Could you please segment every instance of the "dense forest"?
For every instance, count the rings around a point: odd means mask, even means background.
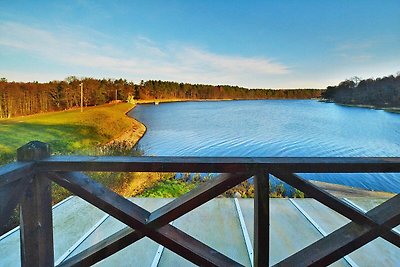
[[[103,104],[115,100],[139,100],[186,99],[190,100],[199,99],[302,99],[315,98],[320,96],[322,90],[316,89],[293,89],[281,90],[247,89],[242,87],[221,85],[223,86],[218,86],[161,81],[151,80],[137,84],[121,79],[114,80],[110,79],[78,78],[71,76],[62,81],[53,81],[46,83],[31,82],[27,83],[17,82],[9,82],[4,78],[0,79],[0,118],[7,118],[24,115],[28,115],[43,112],[63,110],[80,106],[81,96],[80,84],[83,83],[83,102],[84,106],[91,106]]]
[[[368,105],[380,108],[400,108],[400,72],[395,76],[391,75],[386,77],[373,79],[361,79],[356,77],[346,80],[335,86],[329,86],[326,91],[322,93],[322,97],[330,101],[342,104],[361,105]]]

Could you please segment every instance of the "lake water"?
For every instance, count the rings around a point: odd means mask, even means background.
[[[147,125],[147,132],[139,143],[146,155],[167,156],[218,156],[259,157],[317,157],[400,156],[400,114],[394,114],[378,110],[340,106],[332,103],[324,103],[312,100],[253,100],[245,101],[192,102],[170,103],[155,105],[140,105],[128,114]],[[301,174],[305,178],[342,184],[377,190],[400,192],[400,174]]]

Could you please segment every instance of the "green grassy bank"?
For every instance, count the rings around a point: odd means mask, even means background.
[[[12,161],[15,157],[17,148],[32,140],[39,140],[50,144],[53,153],[58,154],[93,154],[96,147],[109,141],[117,137],[131,128],[133,123],[139,123],[124,114],[135,106],[125,103],[118,104],[110,104],[94,107],[84,109],[84,112],[80,112],[80,109],[58,112],[47,113],[9,119],[0,120],[0,164]]]
[[[14,160],[16,156],[16,149],[29,141],[36,140],[49,143],[53,154],[96,155],[112,155],[124,153],[130,153],[131,149],[145,132],[145,127],[139,122],[127,116],[125,114],[135,106],[126,102],[117,104],[108,104],[95,107],[85,108],[83,112],[78,109],[59,112],[54,112],[10,119],[0,120],[0,165]],[[92,173],[92,177],[106,186],[119,193],[127,196],[131,196],[136,193],[138,189],[148,185],[148,180],[156,180],[161,178],[149,179],[148,175],[128,173]],[[69,195],[67,191],[54,185],[53,194],[53,203],[57,202]],[[131,182],[135,176],[135,183]]]
[[[117,150],[124,149],[129,152],[133,146],[145,132],[145,127],[139,122],[127,116],[125,114],[135,106],[126,102],[117,104],[108,104],[95,107],[85,108],[83,112],[77,109],[59,112],[53,112],[0,120],[0,166],[16,159],[16,149],[29,141],[36,140],[49,143],[53,154],[73,154],[77,155],[112,154]],[[131,196],[141,192],[147,187],[163,177],[142,173],[89,173],[94,179],[120,194],[127,196]],[[55,183],[52,188],[52,196],[53,204],[58,202],[72,194]],[[14,227],[18,222],[18,214],[17,209],[9,223],[9,228]]]

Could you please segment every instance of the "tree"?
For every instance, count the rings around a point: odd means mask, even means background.
[[[53,103],[57,109],[60,109],[62,106],[64,98],[65,90],[62,82],[58,82],[57,85],[50,90],[49,95]]]

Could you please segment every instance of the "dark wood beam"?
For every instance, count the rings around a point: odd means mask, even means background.
[[[252,175],[248,174],[225,174],[199,186],[195,189],[155,211],[151,214],[147,226],[151,228],[155,228],[164,225],[177,218],[188,211],[193,209],[199,206],[229,189]],[[105,258],[129,245],[145,235],[133,230],[129,227],[125,227],[125,228],[88,249],[84,251],[65,262],[66,267],[75,262],[80,262],[87,266],[87,263],[93,264]]]
[[[159,243],[190,261],[198,265],[215,266],[239,266],[241,265],[229,258],[176,228],[168,224],[156,229],[152,229],[146,225],[150,213],[147,211],[98,183],[81,173],[51,173],[49,177],[54,181],[109,214],[137,231]]]
[[[356,250],[371,241],[380,236],[380,233],[383,228],[392,228],[400,224],[400,194],[378,206],[366,213],[368,217],[372,218],[378,225],[376,227],[369,224],[360,224],[355,222],[351,222],[342,227],[307,247],[278,263],[274,266],[326,266],[338,260],[344,256]]]
[[[2,187],[10,183],[12,183],[24,177],[29,176],[33,174],[34,167],[34,163],[32,162],[16,162],[1,166],[0,167],[0,187]]]
[[[51,182],[44,173],[40,174],[36,173],[34,177],[30,182],[22,197],[20,208],[20,236],[21,258],[21,265],[34,267],[38,266],[54,266],[53,228],[52,216]],[[17,159],[25,161],[33,161],[42,159],[50,156],[49,145],[37,141],[33,141],[23,146],[17,150]]]
[[[224,173],[254,172],[257,167],[267,169],[272,166],[284,169],[293,173],[368,173],[377,172],[381,173],[394,172],[400,172],[400,157],[371,157],[367,158],[339,157],[328,158],[296,157],[244,157],[240,158],[236,157],[106,157],[70,156],[55,156],[38,162],[37,167],[44,171],[101,171],[124,172],[202,172]]]
[[[122,229],[108,237],[104,239],[98,243],[84,250],[70,258],[57,265],[58,267],[75,266],[90,266],[106,258],[130,245],[136,241],[144,237],[142,233],[134,230],[128,227]]]
[[[269,176],[265,170],[262,169],[257,171],[254,180],[255,191],[254,202],[254,266],[258,267],[265,266],[269,266],[269,239],[270,235],[269,228]]]
[[[295,174],[286,171],[286,170],[281,169],[274,168],[270,170],[273,175],[278,178],[292,186],[302,191],[310,197],[311,197],[335,211],[351,220],[359,223],[364,224],[376,225],[376,222],[365,214],[352,206],[308,181]],[[387,228],[385,232],[382,236],[383,238],[399,247],[400,247],[400,242],[399,235],[390,228]]]

